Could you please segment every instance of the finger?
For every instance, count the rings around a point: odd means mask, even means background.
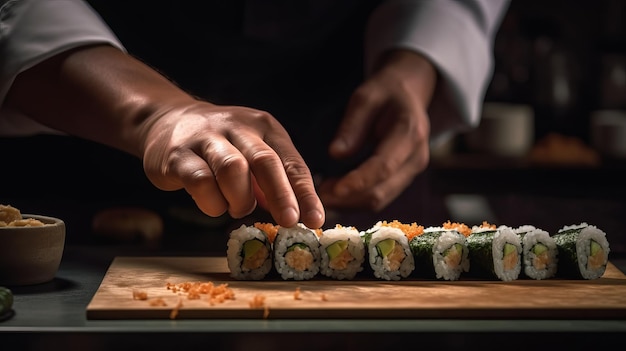
[[[189,153],[175,158],[170,161],[164,178],[171,179],[176,179],[193,199],[200,210],[209,216],[216,217],[220,216],[228,210],[228,203],[222,194],[213,173],[205,160],[193,152],[189,151]]]
[[[257,204],[252,185],[252,181],[248,162],[243,154],[238,149],[225,139],[212,139],[205,147],[202,155],[207,162],[212,172],[221,193],[228,204],[228,213],[234,218],[241,218],[249,214],[253,211]]]
[[[364,143],[366,138],[370,137],[372,126],[375,116],[379,113],[384,101],[382,95],[376,94],[366,84],[357,89],[350,99],[348,103],[344,117],[332,142],[329,147],[329,152],[331,156],[338,158],[345,157],[355,153]]]
[[[352,192],[360,193],[379,184],[387,181],[397,173],[413,155],[415,164],[406,166],[415,175],[427,165],[428,161],[427,128],[414,126],[414,120],[409,117],[401,116],[393,119],[393,124],[390,130],[382,137],[373,154],[354,170],[351,171],[337,182],[335,189],[338,195],[347,196]],[[389,121],[390,117],[386,115],[380,120]]]
[[[324,205],[330,208],[359,208],[377,211],[381,210],[390,204],[396,198],[401,194],[414,178],[414,173],[412,165],[413,160],[408,160],[405,166],[395,172],[393,176],[378,184],[361,192],[353,192],[345,196],[338,195],[334,190],[335,184],[339,179],[329,179],[322,183],[319,188],[319,193]]]
[[[321,227],[324,220],[323,207],[315,191],[310,171],[288,137],[286,133],[279,133],[272,137],[268,136],[266,141],[252,138],[234,138],[235,142],[244,152],[245,156],[249,163],[255,178],[267,201],[268,209],[278,224],[284,226],[293,226],[300,221],[313,228]]]

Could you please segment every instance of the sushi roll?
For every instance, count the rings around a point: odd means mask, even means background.
[[[317,232],[300,223],[292,227],[279,227],[275,238],[273,247],[274,257],[274,265],[277,272],[283,280],[308,280],[313,278],[319,273],[321,257],[320,252],[320,244]]]
[[[581,279],[594,279],[599,278],[604,274],[608,261],[608,257],[610,250],[609,243],[604,232],[595,226],[584,223],[577,225],[565,226],[561,229],[553,236],[557,246],[559,255],[559,265],[557,276],[566,278]]]
[[[443,227],[429,227],[422,230],[421,234],[416,235],[410,240],[409,244],[415,260],[415,269],[416,275],[446,280],[458,280],[463,272],[469,272],[469,251],[467,247],[467,238],[455,229],[447,229]]]
[[[361,233],[363,239],[367,249],[367,253],[369,264],[376,278],[387,280],[400,280],[409,276],[415,268],[413,256],[409,246],[408,239],[404,231],[400,227],[400,223],[396,221],[391,222],[383,221],[379,221],[371,228]]]
[[[320,272],[324,276],[339,280],[350,280],[363,270],[363,266],[365,254],[365,247],[358,230],[354,227],[343,226],[338,224],[334,228],[326,229],[319,238],[321,259]]]
[[[558,257],[558,250],[554,238],[550,236],[548,232],[534,227],[530,225],[525,225],[519,227],[514,230],[520,237],[522,242],[523,276],[532,279],[538,280],[552,278],[555,276],[557,269]]]
[[[231,231],[227,244],[227,262],[230,272],[231,277],[238,280],[261,280],[272,270],[272,251],[271,234],[267,229],[268,227],[256,222],[254,226],[247,226],[242,224],[240,227]]]
[[[510,281],[518,279],[521,272],[521,258],[522,250],[520,237],[516,234],[512,228],[504,226],[497,227],[488,223],[483,223],[481,226],[472,226],[472,232],[467,238],[470,259],[471,265],[470,270],[470,274],[474,276],[500,280],[505,281]]]

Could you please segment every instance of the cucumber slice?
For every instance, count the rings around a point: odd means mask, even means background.
[[[539,256],[540,255],[548,250],[547,246],[544,245],[540,243],[536,243],[532,248],[532,251],[535,255]]]
[[[334,259],[336,257],[347,248],[348,244],[348,242],[344,240],[339,240],[328,246],[327,245],[326,251],[330,260]]]
[[[397,242],[393,239],[385,239],[376,244],[376,246],[379,256],[383,257],[387,257],[394,249]]]
[[[460,243],[456,243],[451,246],[451,247],[447,249],[443,252],[443,256],[445,257],[449,255],[453,247],[457,252],[462,252],[462,246]]]
[[[597,242],[593,240],[590,240],[590,254],[591,256],[595,256],[596,254],[602,250],[602,249],[601,245]]]
[[[302,243],[296,243],[292,245],[285,251],[288,252],[292,251],[297,247],[303,250],[309,250],[309,248],[306,244]]]
[[[503,255],[506,256],[512,253],[516,252],[517,249],[515,245],[509,243],[505,243],[503,250]]]

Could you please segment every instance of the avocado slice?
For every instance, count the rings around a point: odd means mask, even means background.
[[[444,251],[443,254],[444,257],[448,255],[452,249],[452,246],[458,252],[462,252],[462,245],[458,243],[456,243],[449,248]]]
[[[243,251],[243,257],[246,258],[254,256],[258,251],[260,248],[264,246],[264,243],[257,239],[252,239],[254,240],[249,240],[244,243],[242,253]]]
[[[602,250],[602,249],[601,245],[597,242],[593,240],[590,240],[590,254],[591,256],[595,256],[596,254]]]
[[[347,248],[348,244],[348,242],[344,240],[339,240],[326,247],[326,251],[330,260],[334,259],[336,257]]]
[[[516,252],[516,250],[517,250],[515,245],[509,243],[505,243],[503,250],[503,255],[506,256],[512,253]]]
[[[381,257],[386,257],[394,250],[396,243],[397,242],[393,239],[385,239],[376,244],[376,246],[378,253]]]
[[[548,250],[547,246],[544,245],[540,243],[536,243],[532,248],[532,251],[535,255],[539,256],[540,255]]]

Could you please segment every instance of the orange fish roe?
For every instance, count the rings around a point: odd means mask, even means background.
[[[416,236],[422,235],[424,232],[424,226],[418,225],[414,222],[410,224],[406,224],[401,222],[397,220],[390,221],[392,222],[382,221],[380,225],[385,226],[397,228],[403,231],[409,241],[410,241]]]
[[[261,230],[266,233],[271,244],[272,242],[273,244],[275,237],[276,237],[279,226],[270,223],[266,223],[256,222],[255,224],[254,222],[254,227]]]
[[[489,222],[485,221],[483,221],[481,225],[477,227],[482,228],[493,229],[493,230],[497,229],[495,224],[490,224]]]
[[[451,230],[455,230],[466,237],[470,235],[472,231],[470,227],[463,223],[453,222],[452,223],[449,219],[447,222],[443,223],[443,228],[446,229]]]
[[[214,303],[221,303],[227,300],[235,300],[235,295],[231,288],[230,290],[227,283],[216,285],[212,282],[184,282],[176,284],[168,283],[166,285],[167,289],[175,293],[180,292],[185,293],[190,300],[196,299],[200,299],[202,295],[206,295],[209,302]]]

